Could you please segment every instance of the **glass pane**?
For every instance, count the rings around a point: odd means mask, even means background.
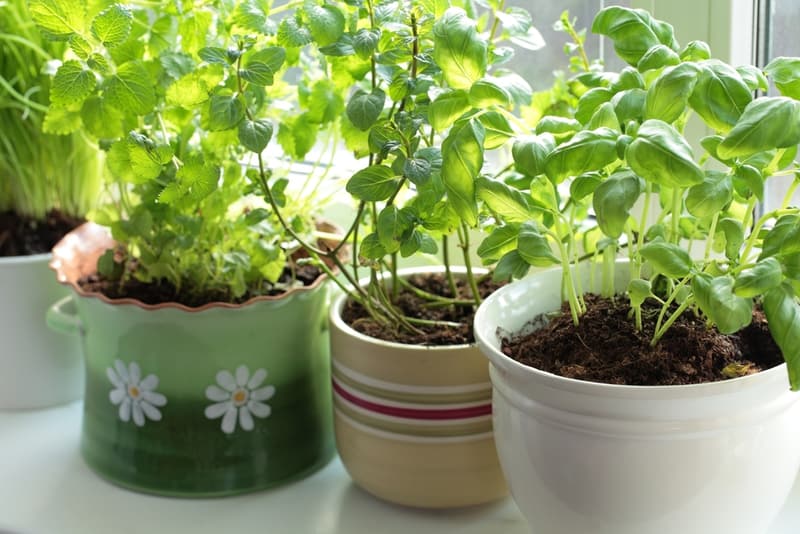
[[[771,0],[768,4],[770,8],[767,21],[764,21],[767,40],[767,60],[782,56],[800,56],[800,41],[797,30],[800,25],[800,0]],[[780,206],[792,182],[791,177],[774,177],[767,181],[767,209],[772,209]],[[795,206],[800,205],[800,190],[793,195],[791,202]],[[771,92],[778,94],[776,90]]]
[[[561,0],[556,2],[551,0],[507,0],[505,5],[523,7],[532,14],[534,26],[540,31],[546,44],[544,48],[536,51],[518,50],[511,67],[527,80],[535,90],[542,90],[551,87],[554,78],[553,72],[557,70],[566,71],[567,57],[562,47],[570,40],[564,32],[556,31],[553,27],[563,11],[568,10],[571,19],[576,19],[575,26],[577,30],[587,28],[586,52],[590,60],[600,58],[602,54],[600,37],[588,31],[596,13],[606,4],[630,6],[630,0],[619,1],[587,0]],[[608,70],[619,70],[625,65],[612,54],[611,62],[607,63]]]

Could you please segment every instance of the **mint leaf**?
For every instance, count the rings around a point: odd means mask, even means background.
[[[208,100],[211,92],[222,80],[224,76],[222,68],[219,65],[214,64],[201,67],[196,71],[182,77],[167,88],[166,96],[168,104],[190,109]]]
[[[274,80],[274,75],[281,67],[285,59],[285,50],[280,47],[271,47],[259,51],[250,56],[245,63],[244,68],[239,71],[239,75],[245,80],[256,85],[265,86],[272,85]]]
[[[81,124],[81,117],[79,111],[70,108],[58,107],[50,107],[46,113],[42,128],[44,133],[60,135],[65,135],[74,132],[80,128]]]
[[[345,18],[341,11],[333,6],[329,5],[320,6],[316,5],[309,5],[305,11],[311,35],[318,44],[323,47],[335,43],[343,35],[345,27]]]
[[[240,141],[244,147],[253,152],[260,153],[265,149],[271,138],[273,133],[273,128],[272,123],[264,119],[259,119],[254,121],[246,119],[239,124],[238,135]]]
[[[75,33],[80,34],[85,27],[86,3],[72,0],[30,0],[28,6],[31,17],[38,27],[50,37],[56,40],[66,40]]]
[[[84,126],[92,135],[101,139],[106,138],[108,139],[121,137],[124,132],[122,124],[123,120],[123,116],[121,112],[108,104],[106,100],[97,96],[92,96],[85,100],[81,109],[80,115]]]
[[[148,114],[154,107],[156,102],[154,88],[155,84],[146,68],[141,61],[130,61],[118,67],[116,75],[109,80],[105,90],[105,96],[108,102],[122,111],[140,115]]]
[[[381,89],[375,88],[371,93],[367,93],[362,90],[358,90],[351,98],[347,105],[346,110],[347,115],[351,122],[358,128],[362,130],[367,130],[372,126],[380,115],[384,106],[386,95]]]
[[[83,60],[87,60],[92,52],[92,47],[90,43],[85,39],[77,34],[73,34],[69,39],[69,45],[71,50],[75,53],[77,57]]]
[[[128,37],[130,33],[132,25],[132,15],[128,9],[118,4],[115,4],[99,13],[92,21],[91,30],[92,34],[106,46],[111,48],[125,41]]]
[[[210,99],[206,124],[203,125],[210,131],[218,131],[230,129],[234,127],[241,121],[244,116],[244,105],[237,97],[225,95],[214,95]]]
[[[208,63],[217,63],[226,66],[230,64],[229,57],[225,49],[217,47],[203,47],[198,52],[199,57]]]
[[[66,106],[72,104],[80,103],[88,97],[94,90],[96,86],[96,80],[93,72],[84,69],[81,63],[76,60],[70,60],[61,65],[54,76],[50,96],[52,103],[57,106]]]
[[[381,35],[380,31],[376,29],[370,29],[362,28],[353,36],[352,43],[353,48],[356,54],[363,59],[368,59],[376,49]]]
[[[287,47],[300,47],[312,42],[312,37],[310,32],[307,28],[301,27],[297,20],[292,17],[282,19],[279,25],[277,35],[278,44]]]
[[[347,192],[360,200],[372,202],[385,200],[389,198],[397,188],[398,182],[397,178],[391,168],[380,165],[373,165],[357,172],[351,177],[346,186]]]
[[[197,10],[191,12],[180,21],[178,30],[181,40],[183,50],[192,54],[196,53],[206,45],[206,39],[209,34],[212,21],[212,16],[211,12],[204,10]]]

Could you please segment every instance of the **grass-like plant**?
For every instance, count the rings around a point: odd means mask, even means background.
[[[0,3],[0,125],[0,212],[12,211],[19,215],[41,220],[47,212],[55,208],[73,217],[80,217],[96,206],[102,183],[102,162],[95,147],[85,136],[78,133],[63,135],[45,119],[49,103],[50,79],[45,71],[51,61],[61,57],[65,44],[43,38],[33,23],[24,0],[5,0]]]

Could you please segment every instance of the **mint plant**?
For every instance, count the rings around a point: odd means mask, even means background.
[[[516,169],[530,181],[525,194],[507,188],[508,206],[496,214],[505,222],[486,241],[504,243],[499,276],[522,276],[533,266],[562,265],[563,290],[574,321],[578,323],[586,305],[572,267],[588,256],[601,268],[605,296],[613,296],[614,261],[620,254],[629,257],[631,278],[628,289],[633,319],[641,330],[641,304],[649,298],[662,305],[651,341],[656,344],[680,313],[695,312],[724,333],[734,333],[750,323],[756,303],[763,307],[772,334],[788,364],[791,387],[800,390],[800,248],[800,209],[789,204],[800,181],[797,146],[800,141],[800,58],[777,58],[762,70],[751,65],[733,66],[711,57],[708,44],[695,40],[680,48],[670,25],[655,19],[644,11],[611,6],[598,13],[591,30],[612,39],[616,53],[629,65],[620,72],[582,78],[585,89],[571,118],[542,117],[534,134],[516,139],[513,150]],[[769,178],[782,175],[795,177],[782,205],[761,215],[757,209]],[[690,117],[698,117],[713,133],[700,140],[700,155],[683,133]],[[772,81],[783,96],[753,96],[766,91]],[[591,207],[597,220],[592,224],[581,216]]]
[[[351,261],[339,261],[340,248],[322,249],[296,236],[313,255],[330,260],[342,270],[343,288],[381,324],[414,332],[431,321],[402,316],[393,303],[403,286],[439,306],[473,306],[481,301],[470,259],[470,229],[483,226],[498,203],[493,182],[483,177],[486,152],[500,150],[514,134],[515,108],[530,101],[532,91],[524,80],[502,66],[514,54],[510,44],[532,49],[540,47],[540,39],[526,10],[505,7],[502,0],[481,2],[479,11],[474,2],[406,2],[365,0],[298,5],[294,18],[281,22],[285,34],[316,34],[312,23],[320,17],[342,22],[343,31],[334,39],[318,43],[331,66],[333,83],[346,91],[346,105],[341,127],[345,144],[358,157],[362,167],[347,180],[346,189],[358,207],[341,245],[350,244]],[[397,276],[398,259],[416,254],[435,254],[441,245],[452,296],[425,294]],[[452,259],[447,253],[449,241],[455,241],[462,250],[470,294],[459,294],[451,270]],[[371,281],[366,288],[358,284],[358,269],[368,267]],[[276,213],[282,212],[268,183],[262,183]],[[284,38],[288,50],[293,44]]]
[[[283,209],[284,221],[295,234],[313,242],[318,199],[314,195],[318,176],[307,176],[311,185],[301,199],[289,193],[293,188],[275,155],[267,166],[261,154],[275,136],[287,161],[302,159],[329,131],[344,104],[337,99],[323,59],[306,43],[330,41],[341,29],[328,24],[325,6],[308,4],[308,13],[323,13],[310,24],[313,33],[291,32],[292,17],[276,20],[294,4],[273,7],[270,2],[221,0],[177,3],[107,4],[88,11],[85,3],[63,0],[29,0],[35,24],[52,39],[66,42],[70,49],[54,73],[46,124],[53,133],[89,132],[107,152],[108,168],[113,177],[113,203],[93,213],[94,221],[107,226],[121,247],[102,256],[98,265],[99,273],[123,284],[130,279],[173,287],[176,298],[189,301],[225,300],[236,301],[282,289],[279,280],[297,246],[262,200],[262,184],[268,180],[272,201]],[[292,43],[289,53],[282,43]]]

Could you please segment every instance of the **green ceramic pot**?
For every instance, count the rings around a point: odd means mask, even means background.
[[[320,279],[311,287],[295,290],[280,298],[262,297],[239,306],[215,304],[192,310],[176,304],[150,306],[134,300],[110,301],[99,295],[84,293],[73,283],[75,294],[56,303],[48,312],[48,324],[56,330],[73,332],[81,337],[86,366],[86,378],[81,451],[90,468],[116,484],[142,491],[175,496],[222,496],[271,487],[306,475],[327,463],[334,453],[326,315],[327,289]],[[93,264],[76,252],[97,229],[91,226],[80,229],[56,246],[52,264],[61,282],[70,283],[80,278],[80,266]]]

